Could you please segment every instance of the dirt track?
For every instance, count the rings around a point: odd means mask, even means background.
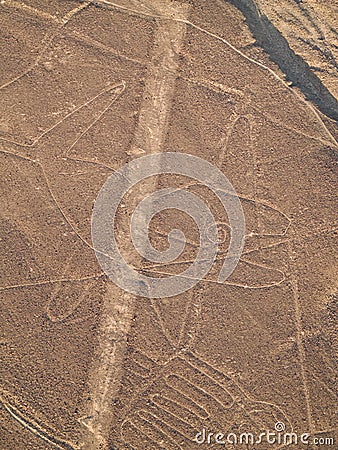
[[[3,258],[2,283],[2,398],[0,449],[176,449],[216,448],[220,445],[197,445],[192,439],[203,427],[213,432],[234,433],[274,429],[276,422],[284,422],[287,432],[310,433],[312,437],[336,437],[337,285],[337,140],[337,117],[335,5],[330,13],[322,1],[246,1],[192,1],[188,2],[120,0],[109,2],[6,0],[1,3],[2,44],[0,129],[2,180],[1,250]],[[196,259],[199,239],[197,227],[188,215],[168,209],[156,215],[150,226],[150,242],[160,251],[168,249],[167,234],[176,227],[184,231],[188,243],[177,261],[161,264],[146,261],[137,254],[128,234],[132,213],[140,200],[158,189],[178,186],[199,196],[214,214],[221,242],[215,264],[206,277],[188,291],[172,298],[150,299],[125,292],[106,277],[95,256],[91,234],[91,218],[94,201],[107,178],[126,163],[145,155],[174,151],[199,156],[221,170],[234,186],[242,205],[246,223],[245,247],[235,271],[223,284],[216,281],[228,248],[230,232],[227,216],[212,192],[187,177],[162,175],[141,181],[122,201],[116,216],[116,239],[127,262],[145,275],[163,277],[180,273]],[[260,449],[281,448],[276,444],[263,444]]]

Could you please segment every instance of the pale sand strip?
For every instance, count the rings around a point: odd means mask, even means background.
[[[86,437],[84,447],[91,450],[108,448],[107,440],[112,420],[111,413],[112,402],[118,392],[123,371],[122,367],[127,337],[133,316],[136,297],[117,288],[113,283],[109,282],[104,299],[103,312],[99,335],[99,349],[96,360],[92,367],[91,384],[92,412],[82,422],[87,428],[89,432]],[[178,66],[178,60],[177,56],[184,37],[186,24],[170,20],[157,19],[156,23],[152,58],[148,67],[142,104],[133,144],[128,153],[132,158],[160,152],[166,135],[168,119],[175,87],[176,73]],[[188,8],[184,5],[170,5],[171,1],[155,0],[148,0],[145,5],[157,13],[171,17],[186,15]],[[135,195],[132,202],[136,204],[156,188],[156,178],[154,177],[145,182]]]

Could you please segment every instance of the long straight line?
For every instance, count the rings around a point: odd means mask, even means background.
[[[118,392],[123,373],[123,363],[127,338],[134,313],[136,296],[123,292],[109,281],[104,298],[103,312],[99,335],[99,351],[93,367],[91,380],[92,388],[92,407],[91,418],[85,422],[90,432],[87,443],[88,449],[95,450],[108,448],[108,439],[112,420],[111,405]],[[139,114],[139,119],[132,145],[128,152],[132,159],[141,156],[161,152],[168,128],[168,120],[175,88],[176,74],[178,67],[178,60],[177,55],[185,34],[186,24],[164,19],[156,21],[156,28],[152,56],[148,66],[142,102]],[[173,15],[179,13],[182,17],[186,12],[186,7],[178,5],[170,5],[170,0],[148,0],[145,4],[160,14]],[[154,190],[157,181],[154,177],[145,181],[140,189],[135,192],[132,201],[137,204],[146,195]]]

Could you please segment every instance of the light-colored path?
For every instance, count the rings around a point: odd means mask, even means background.
[[[108,448],[107,441],[111,424],[111,408],[112,402],[118,391],[122,374],[122,368],[127,336],[130,329],[136,298],[132,294],[124,293],[109,281],[105,295],[102,318],[99,334],[99,348],[92,368],[91,385],[92,410],[87,418],[82,421],[88,430],[83,448],[92,450]],[[168,119],[175,87],[176,73],[178,66],[178,53],[184,37],[186,24],[171,20],[157,19],[154,34],[154,41],[152,57],[148,65],[143,98],[139,115],[139,121],[134,137],[133,144],[128,153],[132,158],[160,152],[166,135]],[[170,1],[156,0],[148,0],[145,5],[158,14],[173,17],[177,15],[181,17],[187,14],[186,7],[177,5],[172,6]],[[156,179],[152,178],[145,182],[133,198],[133,203],[137,203],[156,188]]]

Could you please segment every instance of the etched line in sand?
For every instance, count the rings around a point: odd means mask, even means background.
[[[172,358],[160,371],[152,386],[145,386],[134,399],[126,412],[122,425],[122,438],[126,444],[138,443],[149,439],[148,426],[144,421],[151,423],[151,439],[156,440],[157,448],[176,449],[191,448],[194,431],[202,428],[207,423],[220,428],[229,427],[236,424],[248,426],[248,421],[257,430],[268,429],[281,419],[291,433],[293,429],[289,418],[280,406],[264,401],[258,401],[250,397],[244,389],[229,375],[222,372],[193,352],[182,352],[180,356]],[[157,433],[153,432],[156,427]]]
[[[108,281],[108,288],[105,295],[101,326],[100,324],[98,353],[92,368],[91,383],[91,394],[92,402],[90,415],[82,422],[88,429],[85,445],[89,450],[109,448],[107,442],[111,421],[111,402],[118,392],[127,337],[133,316],[135,300],[135,296],[128,293],[121,293],[120,289]],[[133,144],[128,153],[131,158],[160,152],[166,135],[168,115],[170,108],[175,87],[176,73],[178,66],[177,54],[180,48],[185,32],[186,24],[162,18],[156,21],[155,39],[151,61],[148,66],[143,97],[139,117],[139,121],[135,132]],[[181,5],[171,5],[169,1],[147,0],[146,6],[162,15],[173,16],[177,14],[186,15],[188,7]],[[145,181],[133,197],[134,205],[140,201],[156,187],[156,177]]]
[[[54,436],[45,430],[39,425],[34,421],[23,416],[23,414],[13,405],[7,402],[1,400],[1,403],[4,409],[22,426],[26,429],[40,438],[45,441],[59,449],[68,450],[76,450],[79,448],[68,442],[62,440]]]
[[[298,278],[296,272],[297,268],[293,257],[294,251],[294,246],[292,242],[288,242],[288,253],[290,260],[290,280],[293,294],[295,313],[296,339],[299,358],[299,362],[301,375],[306,406],[306,410],[309,429],[311,435],[313,435],[314,427],[313,420],[313,416],[310,392],[308,384],[307,372],[306,357],[303,339],[302,312],[299,289],[298,288]]]
[[[337,141],[324,122],[316,110],[314,106],[305,100],[303,96],[294,89],[289,86],[287,82],[283,79],[273,70],[269,67],[247,55],[237,48],[224,38],[207,30],[188,20],[182,17],[173,15],[166,17],[173,21],[184,24],[197,30],[202,33],[215,39],[221,42],[230,48],[244,59],[259,67],[268,73],[278,81],[302,103],[307,107],[318,120],[330,143],[337,146]],[[107,8],[116,9],[123,11],[127,14],[134,15],[141,17],[149,17],[156,19],[165,18],[166,15],[164,11],[157,10],[159,11],[150,12],[144,8],[144,4],[137,2],[132,5],[132,8],[113,2],[106,0],[98,0],[90,2],[95,5],[105,5]]]
[[[18,75],[9,81],[4,84],[0,86],[0,90],[5,88],[16,82],[31,72],[39,63],[42,57],[49,48],[51,44],[55,38],[67,24],[70,20],[80,12],[88,7],[91,3],[90,1],[86,1],[70,11],[64,16],[62,18],[58,18],[43,11],[38,10],[30,6],[11,0],[7,0],[4,2],[2,2],[4,5],[20,9],[26,12],[34,13],[39,17],[43,19],[47,19],[52,21],[58,24],[58,27],[47,33],[42,42],[42,45],[38,54],[34,62],[28,66],[28,68]]]

